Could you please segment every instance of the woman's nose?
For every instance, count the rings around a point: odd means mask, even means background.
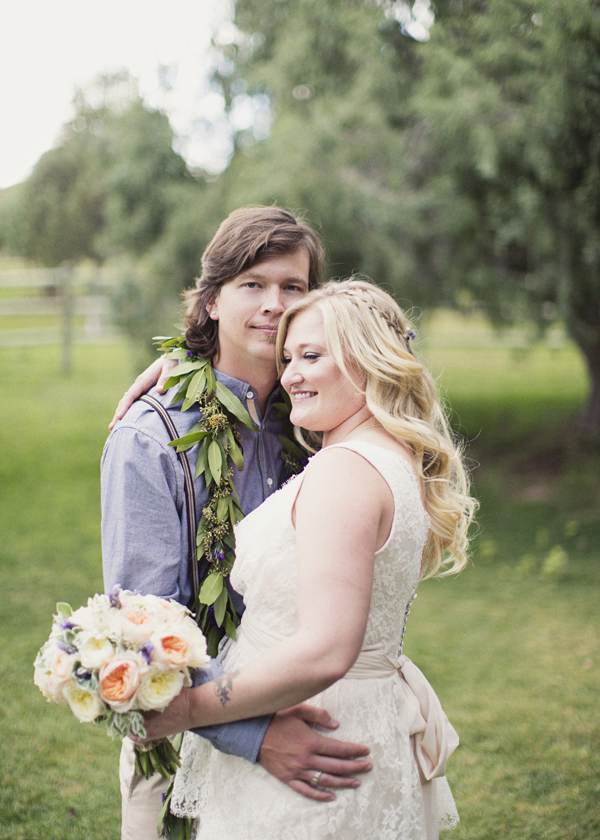
[[[290,389],[292,385],[296,384],[301,381],[302,377],[298,369],[293,366],[293,362],[290,362],[286,367],[281,378],[281,383],[286,391]]]

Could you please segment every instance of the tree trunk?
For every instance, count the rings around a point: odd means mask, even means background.
[[[585,346],[575,338],[586,359],[590,388],[588,399],[585,407],[578,420],[577,427],[582,434],[588,436],[596,436],[600,437],[600,347],[597,348],[596,353],[591,353],[590,348]]]
[[[567,327],[572,337],[582,352],[586,361],[590,386],[588,401],[578,421],[578,428],[581,434],[600,437],[600,302],[597,287],[596,278],[591,277],[580,264],[578,274],[571,280],[567,310]]]

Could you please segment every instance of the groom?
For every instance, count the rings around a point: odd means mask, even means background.
[[[202,274],[195,289],[186,293],[187,310],[184,319],[187,345],[201,355],[212,358],[216,377],[244,403],[259,431],[241,429],[245,466],[241,473],[234,468],[234,482],[246,515],[274,492],[285,478],[279,437],[285,431],[272,406],[280,399],[275,362],[275,340],[278,322],[284,310],[320,282],[323,253],[317,234],[304,221],[277,207],[247,207],[233,212],[221,225],[202,256]],[[159,415],[146,404],[138,401],[114,428],[104,448],[102,463],[102,536],[105,589],[115,585],[188,603],[191,595],[188,567],[188,543],[182,471]],[[303,796],[327,802],[333,795],[322,788],[356,787],[355,775],[371,769],[368,763],[355,757],[368,754],[366,748],[327,738],[315,732],[308,724],[333,728],[327,712],[304,705],[268,717],[196,730],[218,749],[260,763],[263,768]],[[149,780],[134,775],[133,745],[126,739],[121,752],[122,840],[157,840],[156,826],[165,784],[158,775]],[[184,413],[170,404],[176,389],[158,398],[168,410],[181,438],[199,419],[197,405]],[[197,516],[206,504],[207,495],[203,480],[195,480]],[[233,598],[238,612],[243,611],[243,601],[236,593]],[[186,452],[193,471],[196,448]],[[216,663],[205,679],[212,679],[220,673]]]

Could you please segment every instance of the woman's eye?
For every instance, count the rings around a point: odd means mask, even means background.
[[[319,355],[315,353],[306,353],[303,357],[307,360],[313,361],[318,359]]]
[[[291,362],[291,358],[287,357],[281,359],[281,364],[284,366],[286,366]]]

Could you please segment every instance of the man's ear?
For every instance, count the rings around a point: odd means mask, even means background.
[[[217,298],[215,298],[206,304],[205,308],[210,317],[214,320],[218,320],[218,313]]]

